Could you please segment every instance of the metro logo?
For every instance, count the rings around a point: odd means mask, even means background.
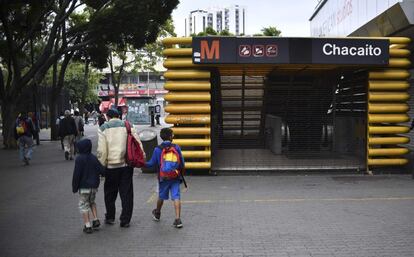
[[[220,58],[220,41],[218,40],[213,40],[211,43],[211,47],[209,47],[208,42],[207,40],[202,40],[200,41],[201,53],[201,58],[202,60],[206,59],[206,57],[210,60],[214,59],[219,60]]]

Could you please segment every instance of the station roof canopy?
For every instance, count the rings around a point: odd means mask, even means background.
[[[256,37],[224,37],[210,36],[208,37],[176,38],[167,38],[162,41],[167,47],[163,54],[167,57],[164,63],[165,67],[170,70],[189,68],[200,70],[208,68],[214,68],[219,70],[221,75],[266,75],[273,72],[282,73],[300,72],[305,73],[312,73],[338,69],[354,69],[362,67],[392,67],[394,59],[390,59],[390,56],[395,56],[393,45],[407,45],[411,39],[397,37],[393,38],[377,37],[313,38]],[[175,43],[183,48],[174,47]]]

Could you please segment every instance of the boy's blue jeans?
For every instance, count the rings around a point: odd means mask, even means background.
[[[23,161],[25,157],[30,160],[31,160],[33,151],[32,146],[33,148],[33,141],[32,137],[25,136],[25,135],[18,138],[19,150],[19,159]]]

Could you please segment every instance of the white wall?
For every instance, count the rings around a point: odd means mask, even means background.
[[[398,2],[402,2],[402,0],[328,0],[311,21],[310,23],[311,29],[311,37],[347,36],[360,27]]]

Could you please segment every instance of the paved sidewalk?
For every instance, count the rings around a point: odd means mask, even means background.
[[[160,223],[152,221],[151,212],[155,204],[155,177],[151,174],[141,174],[137,168],[134,175],[134,212],[130,229],[120,228],[118,223],[112,226],[103,225],[100,231],[89,235],[83,234],[81,218],[77,208],[78,196],[71,193],[71,182],[74,161],[65,161],[58,142],[44,141],[36,148],[31,166],[23,167],[18,160],[17,151],[0,150],[0,257],[15,256],[83,256],[87,257],[126,256],[210,257],[214,256],[229,257],[238,256],[325,257],[412,257],[414,252],[414,182],[409,175],[378,176],[330,175],[298,176],[294,175],[210,176],[188,176],[189,191],[183,194],[183,208],[182,215],[184,228],[177,230],[171,226],[174,218],[172,204],[166,201]],[[98,211],[102,221],[104,216],[103,183],[97,195]],[[92,139],[96,148],[96,127],[87,127],[87,136]],[[117,212],[119,216],[120,204],[118,199]]]

